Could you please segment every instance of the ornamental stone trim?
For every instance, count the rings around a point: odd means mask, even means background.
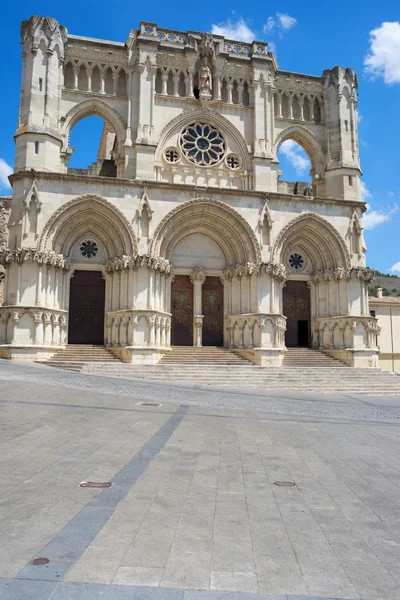
[[[21,248],[13,249],[5,248],[0,250],[0,265],[6,266],[12,263],[22,264],[28,261],[35,262],[41,265],[47,265],[69,271],[71,267],[71,262],[62,255],[64,254],[58,254],[51,250],[41,251],[29,248]]]
[[[168,260],[163,259],[146,255],[138,256],[122,255],[124,256],[114,258],[109,260],[106,265],[106,271],[109,273],[126,269],[131,269],[136,270],[142,267],[147,267],[147,268],[167,275],[171,275],[172,267]]]

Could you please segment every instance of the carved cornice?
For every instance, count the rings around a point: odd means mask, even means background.
[[[67,270],[71,269],[71,262],[61,254],[58,254],[51,250],[41,251],[29,248],[21,248],[13,249],[5,248],[0,250],[0,265],[6,266],[13,262],[19,264],[29,261],[38,263],[40,265],[46,265]]]
[[[359,279],[368,283],[370,283],[374,280],[375,276],[375,271],[369,268],[365,267],[353,267],[351,270],[352,273],[355,273],[357,279]]]
[[[200,266],[196,266],[190,276],[190,280],[193,285],[195,282],[199,282],[202,284],[204,283],[206,279],[206,275],[204,267]]]
[[[106,271],[109,273],[126,269],[138,269],[141,267],[147,267],[147,268],[167,275],[171,275],[171,265],[168,260],[166,260],[148,255],[137,256],[122,255],[124,256],[114,258],[109,260],[106,265]]]

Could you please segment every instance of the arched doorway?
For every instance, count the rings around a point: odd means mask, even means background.
[[[311,343],[311,317],[310,294],[306,281],[294,281],[288,280],[283,290],[283,313],[287,318],[286,322],[285,345],[288,347],[308,347]]]
[[[222,346],[229,339],[223,323],[233,309],[235,314],[251,312],[249,300],[249,278],[243,286],[237,286],[234,293],[243,295],[243,300],[238,301],[232,309],[232,302],[228,303],[226,287],[222,281],[226,268],[244,268],[249,264],[260,264],[261,260],[260,249],[254,233],[241,215],[223,202],[210,199],[200,198],[183,203],[166,216],[158,227],[152,239],[151,254],[160,258],[169,260],[176,274],[171,287],[171,305],[172,320],[171,345],[203,345]],[[190,315],[192,319],[192,332],[189,331]]]

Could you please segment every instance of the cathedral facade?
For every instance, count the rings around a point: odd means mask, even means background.
[[[15,134],[16,155],[8,245],[0,251],[0,263],[4,268],[4,301],[0,309],[0,357],[33,360],[48,358],[67,344],[105,344],[124,362],[154,364],[174,345],[224,346],[262,366],[279,366],[289,346],[307,346],[323,350],[353,366],[377,366],[377,322],[369,313],[367,288],[373,274],[366,266],[362,216],[366,206],[361,199],[357,125],[357,77],[351,68],[333,67],[316,76],[281,71],[266,42],[241,43],[206,33],[171,31],[146,22],[130,32],[126,44],[72,35],[52,18],[34,17],[22,23],[22,80],[18,126]],[[81,119],[98,114],[105,122],[97,161],[86,170],[67,167],[74,149],[70,144],[70,132]],[[311,159],[311,184],[282,182],[277,152],[286,139],[299,143]]]

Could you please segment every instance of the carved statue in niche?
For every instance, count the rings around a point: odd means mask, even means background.
[[[208,65],[208,60],[205,56],[203,60],[203,65],[199,72],[199,94],[201,98],[210,98],[212,94],[212,78],[211,71]]]

